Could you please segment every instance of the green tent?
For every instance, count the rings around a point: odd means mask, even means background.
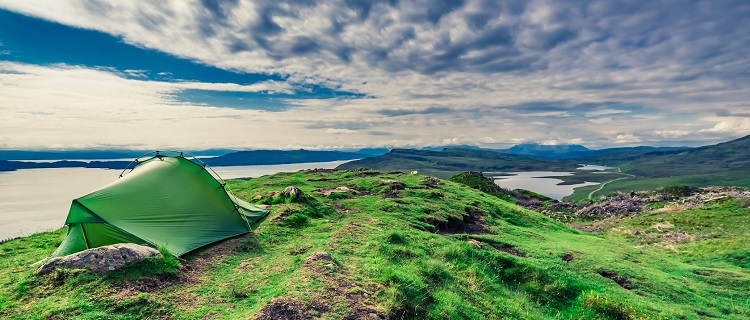
[[[249,232],[251,226],[264,217],[267,212],[235,197],[225,189],[224,184],[217,181],[206,167],[182,156],[165,156],[158,153],[155,157],[140,162],[126,175],[97,191],[73,200],[65,224],[69,227],[67,236],[52,256],[62,256],[92,248],[119,243],[134,243],[157,247],[164,246],[177,257],[198,248],[218,241]]]

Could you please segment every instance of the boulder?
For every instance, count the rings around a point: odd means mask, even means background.
[[[300,198],[302,198],[303,193],[299,188],[292,186],[288,186],[282,191],[281,195],[287,198],[294,200]]]
[[[154,256],[161,257],[161,253],[153,248],[130,243],[123,243],[94,248],[61,257],[56,257],[49,260],[40,268],[35,273],[41,275],[47,274],[58,268],[77,269],[87,269],[97,274],[103,274],[107,272],[119,269],[128,264],[139,262],[145,258]]]

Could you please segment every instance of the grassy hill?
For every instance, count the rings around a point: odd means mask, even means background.
[[[619,191],[624,192],[643,190],[652,190],[668,186],[680,185],[699,186],[735,186],[750,187],[750,135],[742,138],[714,145],[695,148],[675,150],[613,154],[585,159],[580,161],[612,165],[619,167],[621,171],[632,176],[608,184],[596,194],[604,195]],[[576,189],[576,193],[565,199],[576,200],[585,198],[589,192],[596,190],[599,186],[590,186]]]
[[[577,167],[575,161],[561,161],[538,159],[520,155],[502,153],[491,151],[456,148],[449,148],[439,152],[426,150],[394,149],[385,155],[357,160],[342,164],[337,169],[349,169],[366,168],[384,171],[399,171],[408,172],[413,171],[441,178],[447,178],[460,172],[467,171],[495,172],[502,171],[530,171],[539,170],[560,171],[573,170]]]
[[[647,147],[608,149],[599,151],[611,153],[590,157],[571,159],[552,159],[542,155],[530,156],[517,155],[484,150],[454,149],[446,149],[440,152],[421,150],[395,149],[389,153],[378,157],[371,157],[342,164],[338,168],[345,169],[367,168],[386,171],[413,171],[442,178],[447,178],[463,171],[495,172],[502,171],[573,171],[575,175],[556,177],[570,184],[584,182],[584,181],[606,183],[599,191],[599,185],[577,188],[574,194],[565,199],[570,200],[586,200],[591,192],[596,190],[595,195],[606,195],[617,191],[626,192],[642,190],[652,190],[672,185],[709,186],[737,186],[750,187],[750,135],[742,138],[719,144],[695,148],[659,148],[655,151]],[[576,170],[577,164],[597,164],[618,167],[618,171],[603,174]],[[566,153],[571,156],[585,151]]]
[[[693,231],[692,211],[669,223],[680,230],[711,235],[696,249],[662,247],[621,232],[586,233],[458,183],[418,175],[369,171],[343,171],[317,170],[230,181],[228,187],[241,198],[270,205],[271,215],[250,235],[238,237],[185,255],[184,260],[150,259],[128,269],[100,277],[84,271],[63,271],[39,278],[28,265],[50,254],[64,236],[64,229],[0,243],[0,318],[17,319],[138,319],[142,318],[187,319],[275,319],[279,318],[370,319],[697,319],[702,318],[747,319],[750,315],[750,272],[744,259],[748,259],[748,209],[742,201],[722,202],[698,222],[714,221]],[[307,195],[295,201],[277,195],[290,184],[299,188]],[[620,225],[645,230],[660,217],[647,217]]]
[[[586,161],[592,161],[617,165],[625,172],[638,176],[659,178],[692,174],[711,174],[732,171],[747,171],[750,167],[750,135],[739,139],[717,144],[694,148],[663,151],[657,151],[638,153],[614,154],[598,157],[587,158]]]

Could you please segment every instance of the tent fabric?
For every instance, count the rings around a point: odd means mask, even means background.
[[[251,226],[261,220],[268,212],[232,196],[211,174],[205,167],[181,156],[177,157],[158,155],[138,164],[129,174],[98,190],[73,201],[65,223],[70,227],[66,238],[52,256],[63,256],[90,248],[124,242],[148,245],[154,247],[165,247],[176,257],[206,245],[228,238],[249,232]]]

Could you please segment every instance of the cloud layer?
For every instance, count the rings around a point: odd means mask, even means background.
[[[404,1],[167,1],[149,2],[59,1],[0,1],[2,8],[75,27],[96,30],[121,37],[128,43],[237,72],[277,74],[287,79],[246,85],[223,83],[138,81],[139,70],[103,70],[64,65],[50,66],[4,63],[1,78],[0,107],[14,114],[8,127],[0,128],[0,147],[128,145],[136,144],[128,138],[144,124],[174,128],[166,137],[144,143],[151,146],[316,147],[399,146],[457,143],[493,145],[530,141],[581,143],[591,146],[712,142],[749,134],[750,56],[750,4],[746,1],[484,1],[474,0],[438,2],[424,0]],[[365,98],[285,99],[286,111],[274,113],[199,106],[188,101],[176,102],[174,96],[187,89],[225,91],[294,93],[312,85],[362,94]],[[58,128],[52,143],[38,136],[48,132],[20,119],[42,116],[19,115],[30,110],[75,123],[75,127],[96,127],[109,134],[80,135]],[[102,118],[90,116],[103,106],[120,108]],[[85,96],[96,96],[97,106],[86,102]],[[83,74],[98,79],[88,84]],[[108,120],[121,125],[110,127]]]

